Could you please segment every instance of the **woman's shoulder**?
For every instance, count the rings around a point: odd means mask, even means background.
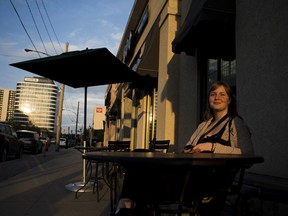
[[[207,120],[204,120],[201,122],[200,123],[198,126],[199,127],[203,127],[208,124],[208,126],[211,122],[213,118],[211,118]]]
[[[232,119],[232,120],[236,126],[247,126],[246,122],[245,121],[241,116],[237,115],[238,116],[234,116]]]
[[[205,120],[199,123],[197,127],[198,132],[200,130],[202,130],[208,127],[211,122],[211,119],[207,120]]]
[[[239,115],[235,115],[237,116],[232,116],[231,119],[235,121],[240,121],[244,122],[244,119]]]

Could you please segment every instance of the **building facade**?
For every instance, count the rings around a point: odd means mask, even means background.
[[[44,129],[46,129],[50,132],[55,132],[56,118],[57,114],[57,108],[58,88],[56,84],[51,80],[46,78],[38,77],[25,77],[24,80],[25,81],[17,82],[14,112],[14,121],[21,123],[19,124],[27,125],[29,122],[38,127]]]
[[[258,188],[254,191],[260,199],[252,211],[265,212],[282,215],[287,206],[275,201],[266,201],[263,195],[268,191],[277,191],[273,194],[288,194],[288,163],[286,143],[286,123],[288,119],[286,112],[288,93],[285,89],[288,79],[288,43],[286,39],[288,32],[286,27],[288,23],[288,2],[283,0],[278,1],[258,0],[252,2],[247,0],[238,1],[218,0],[136,0],[132,9],[118,52],[116,56],[136,72],[147,77],[146,81],[131,83],[112,84],[107,89],[105,104],[107,108],[107,128],[105,132],[109,139],[131,140],[132,148],[146,148],[151,138],[164,139],[170,139],[173,147],[170,151],[181,152],[196,127],[202,119],[202,115],[207,105],[207,91],[211,83],[217,80],[228,82],[232,86],[238,102],[238,111],[250,127],[256,154],[264,157],[265,162],[254,166],[245,172],[245,180]],[[268,193],[267,197],[274,197]]]
[[[106,112],[106,108],[107,107],[98,105],[96,106],[95,106],[93,114],[93,122],[92,126],[94,130],[104,129],[104,125]]]
[[[14,111],[14,107],[16,91],[14,90],[4,89],[0,89],[0,121],[9,121],[13,119]]]

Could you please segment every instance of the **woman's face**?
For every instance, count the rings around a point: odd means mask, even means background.
[[[215,112],[228,112],[228,106],[230,102],[230,99],[224,87],[222,86],[220,86],[214,90],[210,92],[209,97],[209,105],[211,109]]]

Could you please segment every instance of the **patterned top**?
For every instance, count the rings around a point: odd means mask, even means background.
[[[254,150],[250,131],[243,119],[237,116],[231,119],[231,123],[224,124],[225,129],[221,131],[220,137],[219,137],[222,141],[216,140],[218,139],[213,140],[215,142],[214,153],[237,154],[243,154],[254,155]],[[212,122],[212,118],[204,122],[200,123],[195,132],[194,132],[186,145],[192,145],[194,146],[202,142],[207,142],[207,139],[201,139],[203,135],[211,123]],[[210,141],[212,142],[213,136],[212,135]]]

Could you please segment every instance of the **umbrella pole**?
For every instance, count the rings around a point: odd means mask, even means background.
[[[84,155],[86,152],[86,127],[87,111],[87,86],[85,86],[84,91],[84,131],[83,129],[84,133],[84,138],[83,142],[84,150]],[[83,181],[85,184],[86,180],[86,161],[87,160],[83,159]]]
[[[83,172],[82,181],[80,182],[72,183],[65,186],[66,189],[77,193],[80,192],[90,192],[94,190],[90,188],[92,187],[94,183],[92,182],[87,182],[86,177],[86,159],[83,159]],[[85,155],[86,151],[86,129],[87,103],[87,87],[85,87],[84,107],[84,135],[83,144],[84,150],[83,152]]]
[[[86,159],[83,159],[83,179],[82,177],[83,181],[84,185],[86,181],[86,172],[87,174],[86,167]],[[83,154],[87,153],[86,152],[86,140],[84,140],[83,145],[84,149]]]

